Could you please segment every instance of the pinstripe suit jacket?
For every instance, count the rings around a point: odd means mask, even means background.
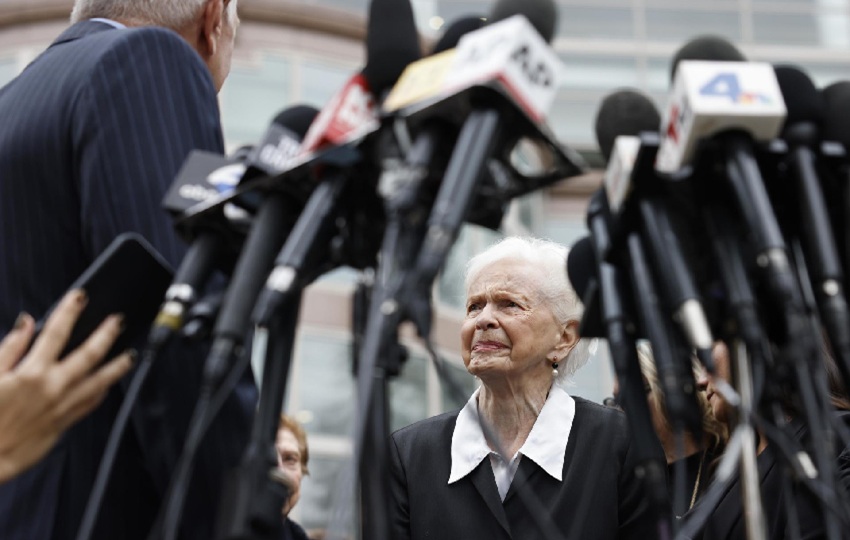
[[[545,538],[563,538],[567,540],[650,540],[656,537],[654,519],[649,509],[642,482],[634,475],[635,457],[627,430],[624,413],[575,397],[576,411],[565,453],[562,481],[555,480],[530,459],[522,458],[505,500],[501,502],[489,458],[485,459],[470,474],[454,483],[448,484],[451,468],[451,444],[458,411],[427,419],[395,432],[392,436],[390,455],[391,486],[393,497],[390,513],[394,540],[539,540]],[[538,524],[549,519],[549,535],[542,534]]]
[[[39,318],[118,233],[136,231],[148,239],[175,267],[185,251],[159,203],[190,149],[224,150],[215,89],[209,72],[197,54],[176,33],[160,28],[116,29],[102,22],[86,21],[71,26],[15,79],[0,91],[0,335],[5,335],[22,309]],[[154,368],[122,446],[95,536],[110,540],[144,538],[159,505],[180,450],[199,384],[203,352],[181,344],[163,354]],[[28,472],[0,488],[0,538],[7,540],[38,540],[74,538],[110,427],[123,393],[118,387],[92,415],[70,430],[48,457]],[[200,452],[184,518],[183,538],[209,538],[223,473],[237,462],[246,441],[257,392],[248,375],[217,419]]]

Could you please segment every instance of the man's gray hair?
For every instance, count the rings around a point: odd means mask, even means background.
[[[545,301],[559,323],[565,325],[570,321],[580,321],[583,311],[583,306],[569,280],[566,271],[566,261],[569,250],[563,245],[543,239],[527,237],[507,237],[497,242],[471,259],[467,265],[465,279],[465,289],[467,293],[471,282],[495,262],[505,260],[521,260],[543,272],[543,281],[538,285]],[[570,352],[564,365],[559,368],[559,377],[557,382],[563,382],[585,364],[589,355],[586,340],[582,339]]]
[[[72,23],[91,18],[104,18],[119,21],[129,21],[139,24],[147,24],[165,27],[177,31],[184,29],[195,21],[208,0],[76,0],[71,16]],[[236,14],[237,0],[230,0],[227,8],[226,15],[228,21],[233,21]]]

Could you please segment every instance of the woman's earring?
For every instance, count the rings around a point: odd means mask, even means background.
[[[559,365],[558,362],[553,362],[552,366],[553,370],[552,369],[553,378],[557,378],[559,373],[557,368],[558,368]]]

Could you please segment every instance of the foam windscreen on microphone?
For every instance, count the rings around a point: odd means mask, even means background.
[[[317,108],[307,105],[296,105],[285,109],[279,112],[274,118],[272,123],[288,129],[303,138],[319,112]]]
[[[657,131],[661,121],[659,112],[651,100],[641,92],[629,89],[621,89],[610,94],[604,98],[597,113],[595,121],[595,131],[598,144],[607,163],[612,151],[615,139],[622,135],[630,135],[635,136],[642,132],[649,131]]]
[[[722,37],[710,35],[704,35],[692,39],[679,48],[672,58],[670,73],[670,81],[674,79],[675,73],[680,61],[687,60],[724,61],[736,61],[743,62],[747,61],[746,57],[731,43]]]
[[[595,278],[597,264],[592,240],[588,235],[580,239],[570,248],[567,259],[567,272],[569,280],[578,296],[583,301],[587,300],[584,297],[588,289],[591,280]]]
[[[419,37],[412,8],[409,0],[371,0],[366,40],[366,64],[362,71],[374,96],[380,96],[394,85],[406,67],[421,57]]]
[[[431,54],[433,55],[456,47],[460,39],[466,34],[482,28],[486,23],[485,17],[481,15],[469,15],[456,20],[449,24],[431,50]]]
[[[550,43],[554,37],[558,19],[557,8],[553,0],[498,0],[493,8],[488,19],[489,24],[520,14],[525,16],[543,38]]]
[[[824,112],[824,99],[810,78],[801,70],[794,66],[786,65],[774,66],[775,74],[786,105],[787,112],[785,127],[801,123],[813,123],[818,126],[821,124]]]
[[[824,102],[825,109],[822,126],[822,139],[841,142],[847,151],[850,151],[850,81],[839,81],[824,88],[821,92]]]

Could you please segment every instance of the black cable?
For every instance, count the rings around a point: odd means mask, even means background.
[[[114,421],[99,465],[97,474],[91,491],[77,536],[77,540],[89,540],[92,536],[98,515],[124,431],[131,415],[132,409],[149,374],[157,353],[155,349],[147,348],[143,351],[141,362],[133,377]]]
[[[161,507],[157,518],[149,536],[149,540],[172,539],[176,536],[193,468],[195,455],[209,426],[240,379],[250,360],[250,356],[244,352],[239,355],[220,385],[214,392],[209,384],[202,388],[191,420],[182,452],[173,475],[168,497]]]

